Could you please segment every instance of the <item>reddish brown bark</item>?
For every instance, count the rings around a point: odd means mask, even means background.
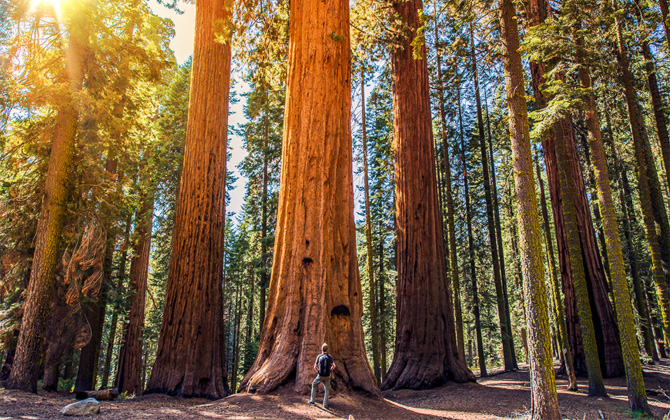
[[[346,0],[306,0],[291,2],[290,36],[281,179],[276,236],[267,308],[257,358],[240,385],[242,391],[267,393],[288,382],[297,392],[308,393],[315,375],[314,362],[323,342],[327,342],[337,365],[334,375],[334,388],[381,396],[367,358],[363,341],[361,288],[356,251],[352,175],[349,7]]]
[[[394,137],[397,237],[397,314],[396,341],[394,358],[383,384],[382,389],[399,388],[423,389],[438,386],[451,379],[459,382],[474,381],[474,376],[460,357],[456,340],[453,308],[450,294],[444,280],[446,276],[442,219],[440,215],[434,166],[434,156],[425,44],[421,48],[421,58],[415,59],[410,43],[420,25],[418,12],[423,6],[421,0],[394,3],[394,8],[411,30],[412,36],[401,40],[403,46],[392,53]]]
[[[223,310],[222,281],[224,248],[223,244],[227,130],[230,71],[230,38],[216,42],[216,31],[222,31],[230,18],[230,3],[225,0],[203,0],[196,3],[196,29],[190,92],[188,125],[185,143],[183,169],[181,175],[165,307],[156,359],[145,393],[161,392],[173,395],[221,398],[229,393],[224,363]]]

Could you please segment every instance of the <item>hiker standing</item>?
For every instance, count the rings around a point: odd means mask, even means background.
[[[313,368],[318,372],[316,379],[313,381],[312,386],[311,397],[308,403],[314,405],[315,394],[319,383],[323,383],[325,390],[323,404],[323,409],[328,409],[328,400],[330,389],[330,377],[331,371],[335,369],[336,366],[332,357],[328,352],[328,346],[325,342],[322,346],[322,353],[318,355]]]

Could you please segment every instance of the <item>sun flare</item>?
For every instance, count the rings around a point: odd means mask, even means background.
[[[57,19],[60,21],[62,20],[62,9],[61,4],[63,0],[31,0],[30,5],[31,10],[34,10],[40,7],[44,7],[47,10],[52,9]]]

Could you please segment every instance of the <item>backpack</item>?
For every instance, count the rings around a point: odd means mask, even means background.
[[[333,362],[331,356],[328,354],[323,354],[319,356],[318,363],[318,372],[319,376],[325,377],[330,376],[330,374]]]

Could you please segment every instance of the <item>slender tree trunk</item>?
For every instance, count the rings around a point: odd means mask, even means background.
[[[190,92],[188,127],[186,136],[183,169],[181,174],[165,307],[155,364],[147,385],[147,393],[157,392],[194,397],[221,398],[229,393],[224,363],[222,278],[224,249],[223,244],[227,130],[230,74],[230,39],[224,43],[216,42],[215,26],[230,21],[230,3],[226,0],[201,0],[196,4],[196,29]]]
[[[477,280],[475,262],[474,244],[472,230],[472,220],[469,193],[469,185],[467,163],[465,151],[460,95],[460,85],[457,91],[458,95],[459,121],[461,149],[461,156],[463,164],[464,196],[466,219],[466,223],[468,235],[468,255],[472,285],[473,313],[475,322],[476,342],[480,372],[480,377],[487,377],[487,373],[483,345],[480,314],[480,303],[477,285]]]
[[[496,231],[496,239],[500,264],[501,283],[504,300],[504,305],[509,335],[509,344],[511,348],[511,353],[514,369],[518,369],[514,345],[514,337],[512,331],[511,314],[510,316],[507,282],[502,235],[502,228],[500,216],[495,165],[492,143],[493,143],[490,125],[490,117],[488,109],[488,100],[486,90],[484,88],[485,96],[485,108],[487,116],[488,146],[489,157],[491,164],[491,175],[492,193],[494,213],[494,220]]]
[[[265,96],[265,105],[263,151],[263,170],[261,204],[262,209],[261,218],[261,257],[262,265],[260,275],[260,300],[259,331],[261,330],[265,319],[266,309],[266,295],[269,280],[267,262],[268,258],[267,254],[268,214],[268,169],[269,125],[269,89],[266,83]]]
[[[631,218],[627,204],[627,200],[630,200],[630,195],[628,198],[624,196],[624,190],[620,177],[619,179],[619,201],[620,201],[624,235],[626,242],[625,250],[626,252],[635,293],[635,302],[638,313],[640,317],[640,326],[643,337],[645,350],[648,356],[652,357],[655,362],[659,361],[659,355],[656,348],[652,328],[652,324],[647,299],[646,286],[640,276],[637,255],[637,253],[634,247],[631,232]]]
[[[421,46],[421,59],[415,59],[410,42],[420,27],[419,12],[424,7],[421,0],[393,3],[394,10],[408,26],[412,35],[401,40],[402,47],[393,51],[391,59],[392,65],[395,174],[398,260],[397,265],[397,322],[394,358],[381,389],[423,389],[438,386],[449,380],[460,382],[474,381],[474,376],[460,358],[456,341],[454,314],[450,292],[444,281],[447,276],[444,254],[444,235],[437,194],[427,65],[425,45]]]
[[[66,207],[73,162],[78,121],[78,105],[76,97],[82,87],[88,36],[91,6],[80,11],[78,16],[70,23],[70,34],[66,53],[64,74],[67,90],[66,98],[59,104],[54,127],[48,166],[35,238],[35,249],[32,262],[30,280],[24,305],[20,331],[11,373],[5,386],[9,389],[19,389],[36,393],[40,364],[36,362],[41,358],[42,347],[51,312],[51,306],[62,231],[66,213]]]
[[[241,333],[240,335],[240,330],[242,307],[241,287],[238,283],[237,288],[237,301],[235,305],[235,311],[233,329],[233,350],[232,354],[233,360],[233,366],[231,374],[231,393],[237,393],[237,381],[239,365],[240,341]]]
[[[541,238],[537,201],[534,184],[526,101],[524,95],[523,69],[519,52],[519,39],[515,8],[513,0],[500,0],[500,18],[506,88],[513,158],[513,165],[517,203],[518,225],[521,248],[521,258],[523,262],[524,291],[526,310],[526,323],[530,340],[528,340],[528,355],[530,360],[531,382],[531,419],[557,420],[561,418],[558,405],[551,353],[547,296],[545,288]]]
[[[441,60],[441,55],[439,50],[436,46],[436,56],[439,87],[439,98],[441,130],[443,157],[442,163],[443,163],[445,179],[445,191],[444,196],[447,208],[448,248],[452,282],[452,287],[456,329],[456,339],[460,357],[465,361],[465,347],[464,343],[462,311],[460,293],[460,280],[457,251],[455,227],[454,206],[452,188],[452,182],[451,165],[447,140],[447,123],[442,75]],[[438,24],[434,24],[436,44],[439,44]]]
[[[249,265],[249,294],[246,324],[246,333],[244,354],[243,369],[246,372],[251,366],[255,357],[255,353],[252,352],[253,348],[252,345],[255,336],[254,334],[253,323],[255,300],[255,281],[254,265]]]
[[[118,319],[119,310],[118,305],[114,305],[109,337],[107,347],[103,370],[103,374],[101,386],[104,388],[108,386],[112,357],[113,359],[114,345],[116,340]],[[127,257],[129,246],[132,215],[128,214],[126,222],[126,228],[124,236],[124,241],[120,251],[121,253],[117,277],[116,290],[120,291],[123,286],[123,284],[126,274]]]
[[[598,191],[598,197],[610,266],[611,279],[613,287],[612,291],[617,316],[628,386],[628,394],[629,408],[634,411],[652,415],[647,400],[641,366],[630,295],[626,274],[615,209],[610,186],[610,180],[596,105],[593,96],[589,96],[586,103],[585,112],[590,146],[593,159],[593,170]],[[588,67],[582,66],[579,71],[580,82],[583,88],[588,89],[592,88]],[[578,38],[578,47],[581,43],[581,38]]]
[[[365,211],[366,237],[367,261],[367,270],[369,285],[369,309],[371,328],[372,354],[373,356],[373,370],[378,382],[381,377],[379,363],[378,328],[377,327],[377,310],[375,294],[375,284],[373,264],[372,245],[372,234],[369,187],[367,151],[367,143],[365,117],[365,77],[363,67],[361,67],[361,96],[362,118],[362,139],[363,163],[364,185]]]
[[[146,191],[142,194],[139,212],[136,217],[136,226],[135,231],[136,241],[133,252],[130,269],[130,282],[129,289],[132,295],[132,302],[128,321],[124,331],[121,348],[119,353],[117,374],[114,383],[120,392],[127,392],[131,394],[140,395],[143,389],[143,379],[141,378],[143,349],[142,331],[144,326],[146,296],[151,243],[151,230],[153,218],[154,203],[153,184],[144,181]],[[143,172],[143,177],[150,177],[151,175],[148,170]]]
[[[663,21],[663,24],[665,32],[666,37],[666,41],[670,47],[670,21],[668,17],[669,10],[668,7],[667,0],[659,0],[659,4]]]
[[[379,342],[380,350],[380,375],[379,379],[383,382],[387,371],[387,357],[386,334],[386,306],[385,278],[386,280],[384,261],[384,248],[383,227],[380,219],[379,242],[379,269],[378,284],[379,290],[378,294],[379,298],[379,317],[380,321],[379,326],[379,332],[380,338]]]
[[[249,392],[269,392],[290,381],[297,392],[308,393],[314,376],[313,364],[322,343],[327,342],[336,361],[334,386],[339,389],[354,390],[380,396],[374,374],[367,360],[363,338],[361,286],[356,251],[352,175],[349,10],[349,3],[343,0],[307,1],[290,3],[291,12],[287,91],[279,204],[273,265],[269,291],[269,303],[261,336],[258,355],[253,366],[242,381],[240,389]]]
[[[618,44],[618,50],[617,59],[621,72],[632,135],[638,172],[638,186],[647,240],[649,245],[652,264],[652,274],[656,288],[658,302],[661,310],[663,327],[666,343],[670,333],[670,304],[661,255],[661,249],[659,245],[659,240],[655,225],[653,209],[648,177],[647,165],[642,137],[641,137],[639,116],[637,110],[637,100],[632,81],[632,77],[628,61],[626,48],[622,36],[621,23],[617,17],[616,25]]]
[[[652,100],[652,104],[657,130],[659,142],[664,162],[666,179],[670,187],[670,142],[665,114],[665,109],[661,95],[659,90],[655,67],[649,45],[647,41],[643,39],[641,47],[643,56],[645,61],[645,68],[647,76],[650,95]]]
[[[567,327],[564,312],[563,302],[561,300],[559,275],[556,264],[547,207],[544,186],[540,171],[539,161],[536,158],[536,173],[538,178],[540,197],[540,204],[544,228],[544,237],[547,248],[548,259],[550,266],[550,287],[552,299],[556,314],[556,322],[559,334],[560,351],[564,358],[565,362],[566,372],[568,379],[568,390],[577,392],[578,388],[570,344],[567,334]]]
[[[489,165],[487,157],[486,137],[485,135],[479,87],[479,81],[472,23],[470,23],[471,58],[473,67],[478,129],[479,133],[479,143],[482,167],[482,173],[485,195],[487,223],[493,268],[493,275],[496,294],[496,299],[501,336],[505,371],[515,370],[517,368],[513,354],[513,345],[511,345],[511,339],[510,326],[507,321],[507,314],[501,277],[500,264],[497,243],[489,169]]]

